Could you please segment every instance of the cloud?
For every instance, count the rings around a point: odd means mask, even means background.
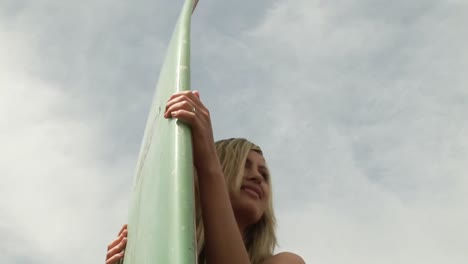
[[[2,253],[1,259],[7,263],[32,263],[32,255],[35,263],[62,263],[72,258],[78,262],[89,262],[105,252],[105,238],[95,236],[104,230],[111,231],[106,221],[110,212],[114,215],[124,215],[126,211],[118,208],[127,204],[115,191],[107,188],[109,182],[122,183],[122,177],[126,172],[120,170],[128,164],[116,162],[113,167],[103,166],[102,155],[96,148],[102,138],[102,131],[96,119],[73,116],[69,111],[81,107],[80,102],[61,87],[52,81],[44,79],[35,71],[43,58],[42,54],[37,52],[37,42],[35,36],[29,32],[2,27],[0,31],[2,63],[0,67],[0,110],[2,117],[0,124],[2,150],[1,154],[0,173],[2,177],[0,210],[1,216],[0,229],[3,239],[0,245]],[[75,254],[83,250],[84,254]]]
[[[412,263],[416,262],[437,263],[449,256],[451,263],[461,263],[468,257],[461,247],[465,244],[468,230],[462,224],[468,217],[463,211],[467,198],[465,185],[467,140],[462,135],[467,128],[463,121],[467,118],[467,91],[464,87],[468,54],[463,47],[467,40],[459,26],[463,3],[412,2],[410,9],[403,3],[366,2],[341,4],[315,1],[298,1],[294,4],[280,3],[270,10],[262,24],[247,33],[245,40],[258,56],[257,65],[268,91],[264,93],[270,105],[272,135],[262,140],[272,143],[273,162],[283,162],[274,170],[278,176],[276,183],[283,188],[278,197],[281,215],[280,232],[283,241],[303,251],[307,260],[322,263],[388,263]],[[298,225],[298,233],[290,233],[290,228]]]

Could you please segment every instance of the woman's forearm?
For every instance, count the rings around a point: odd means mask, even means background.
[[[250,262],[239,228],[236,222],[233,210],[230,201],[228,192],[226,188],[224,176],[220,164],[218,168],[212,169],[208,172],[199,172],[199,178],[200,198],[204,224],[205,234],[205,251],[207,264],[216,264],[220,263],[227,264],[246,264]]]

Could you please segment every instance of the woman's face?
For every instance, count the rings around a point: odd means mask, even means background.
[[[270,193],[269,179],[270,175],[263,157],[261,154],[255,151],[251,150],[248,155],[246,160],[241,188],[239,192],[235,194],[231,194],[231,202],[237,218],[240,217],[251,224],[255,223],[260,220],[268,206]]]

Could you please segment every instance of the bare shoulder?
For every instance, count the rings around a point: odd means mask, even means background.
[[[305,262],[300,256],[290,252],[282,252],[268,258],[262,263],[265,264],[305,264]]]

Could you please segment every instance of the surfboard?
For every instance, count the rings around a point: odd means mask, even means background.
[[[178,120],[172,119],[167,119],[163,116],[167,100],[175,92],[190,90],[190,39],[191,15],[194,10],[198,0],[186,0],[184,4],[173,33],[159,77],[149,114],[141,146],[134,179],[129,211],[128,224],[128,239],[123,264],[189,264],[196,263],[197,259],[195,231],[193,169],[191,134],[190,128]]]

